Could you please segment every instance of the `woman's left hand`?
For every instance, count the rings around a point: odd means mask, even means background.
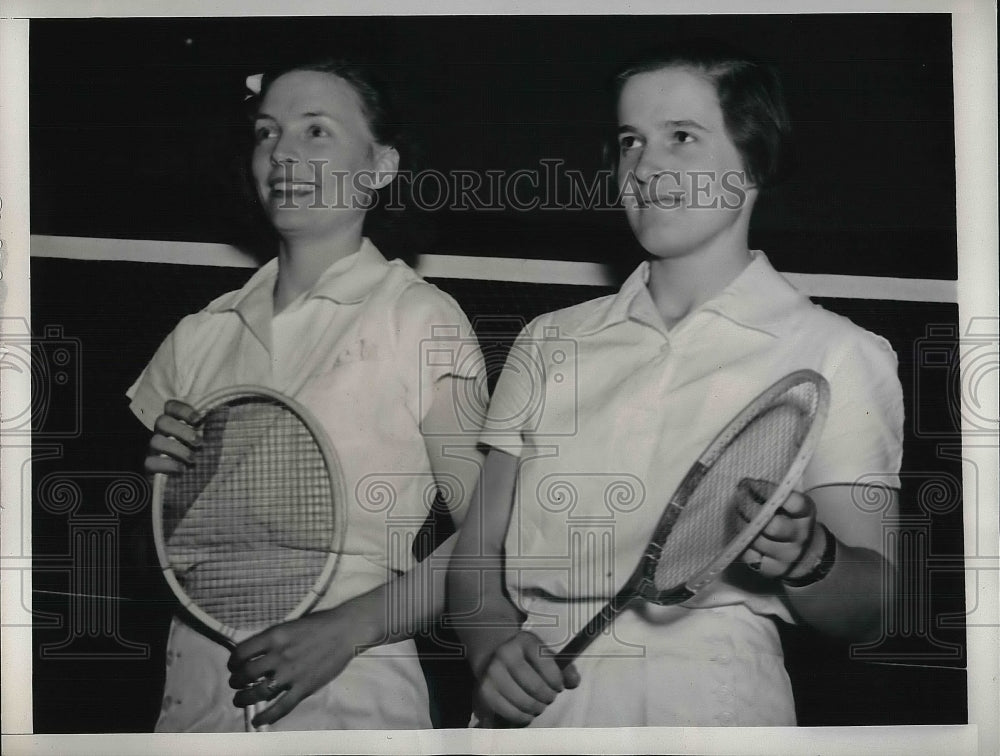
[[[823,528],[817,526],[816,507],[810,496],[797,492],[792,492],[758,536],[742,554],[741,559],[749,568],[768,578],[794,578],[807,571],[812,563],[810,556],[814,553],[821,553],[825,545]],[[761,502],[766,501],[776,486],[772,483],[756,480],[747,481],[747,485]],[[741,491],[746,499],[737,510],[744,520],[749,521],[755,514],[755,507],[759,505],[749,493]]]
[[[365,648],[364,623],[349,609],[351,601],[340,606],[277,625],[237,645],[231,655],[228,665],[231,674],[228,685],[238,691],[233,700],[237,707],[273,700],[272,704],[254,717],[253,726],[273,724],[290,712],[304,699],[337,677],[352,659]]]

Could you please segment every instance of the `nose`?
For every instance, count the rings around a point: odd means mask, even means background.
[[[270,157],[271,164],[275,166],[282,164],[290,165],[299,162],[298,146],[294,139],[287,133],[282,133],[275,142]]]
[[[641,149],[635,163],[633,170],[635,176],[637,180],[644,184],[648,184],[653,177],[666,169],[662,157],[655,148],[649,145],[645,145]]]

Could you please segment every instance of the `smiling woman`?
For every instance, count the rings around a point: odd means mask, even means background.
[[[450,547],[417,565],[409,547],[436,496],[460,519],[480,463],[474,443],[475,428],[469,427],[481,413],[463,405],[459,427],[456,397],[472,398],[482,394],[458,387],[466,382],[479,386],[483,378],[483,363],[468,321],[454,301],[399,261],[388,262],[362,232],[372,193],[391,182],[399,163],[383,96],[358,68],[342,62],[291,68],[263,77],[255,118],[252,172],[258,199],[279,238],[277,259],[265,265],[239,290],[217,298],[199,313],[183,318],[128,392],[134,413],[154,432],[146,458],[146,471],[172,476],[191,466],[201,439],[193,406],[213,390],[251,383],[295,398],[322,425],[341,463],[345,491],[361,492],[382,484],[394,507],[377,507],[360,493],[348,497],[345,535],[338,570],[312,614],[271,628],[238,644],[230,654],[187,615],[177,615],[171,627],[163,705],[156,729],[163,731],[237,731],[245,727],[241,708],[270,701],[253,725],[273,725],[276,729],[425,728],[431,726],[428,693],[411,636],[443,610],[443,570],[431,569]],[[450,338],[468,339],[469,351],[461,366],[420,359],[444,328]],[[455,449],[465,432],[474,431],[465,457],[445,456],[446,443]]]
[[[623,202],[630,227],[647,256],[616,294],[543,315],[524,327],[494,390],[482,440],[488,446],[482,497],[475,498],[455,551],[457,566],[475,555],[476,567],[452,569],[450,603],[480,686],[479,723],[542,727],[789,725],[797,722],[791,684],[784,666],[778,622],[809,627],[833,637],[867,641],[878,637],[883,609],[892,608],[895,539],[883,539],[884,522],[855,504],[877,494],[890,522],[898,510],[904,414],[896,357],[886,340],[810,303],[748,243],[749,220],[760,189],[774,176],[782,134],[788,129],[780,88],[767,67],[716,42],[680,43],[623,71],[617,78],[618,181],[637,190]],[[711,584],[681,603],[633,601],[644,594],[628,584],[651,533],[663,532],[660,517],[671,495],[683,498],[707,474],[699,454],[753,398],[782,377],[802,369],[822,375],[832,388],[833,403],[812,459],[804,465],[764,528]],[[614,617],[613,633],[599,632],[583,653],[573,639],[614,597],[630,603]],[[749,455],[732,464],[744,478],[772,477],[761,490],[771,492],[783,475],[758,473]],[[679,527],[704,515],[696,507],[672,511]],[[627,497],[611,496],[607,475],[622,479]],[[724,196],[735,188],[745,199],[731,207]],[[572,369],[562,366],[572,344]],[[573,494],[553,493],[561,481]],[[522,407],[544,407],[528,418]]]
[[[391,182],[399,165],[399,153],[394,145],[379,143],[368,120],[368,110],[357,88],[334,72],[344,66],[331,65],[311,70],[295,70],[263,82],[264,92],[254,124],[255,145],[252,160],[252,170],[257,193],[272,223],[285,242],[283,249],[308,244],[311,239],[327,246],[331,239],[352,237],[360,232],[373,192]],[[317,103],[327,103],[326,107],[317,107]]]

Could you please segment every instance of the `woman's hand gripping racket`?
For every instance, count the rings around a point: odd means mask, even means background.
[[[291,399],[261,387],[241,386],[212,394],[199,405],[194,426],[201,434],[201,443],[192,447],[191,462],[181,472],[153,476],[153,528],[158,557],[166,580],[184,608],[229,648],[270,626],[302,616],[314,606],[329,585],[335,571],[345,532],[345,493],[342,472],[330,441],[309,412]],[[245,708],[246,731],[252,731],[253,706]],[[258,684],[272,685],[267,677]]]
[[[629,605],[637,599],[665,605],[684,602],[708,585],[750,545],[776,513],[800,479],[818,443],[829,407],[829,386],[823,377],[812,370],[801,370],[784,377],[757,397],[721,431],[686,474],[667,506],[637,568],[623,588],[554,658],[563,670]],[[746,519],[744,501],[756,493],[747,486],[750,480],[770,481],[775,485],[752,518]]]

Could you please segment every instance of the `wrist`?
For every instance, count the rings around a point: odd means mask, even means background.
[[[818,522],[809,545],[795,567],[780,580],[786,587],[799,588],[808,586],[817,583],[826,577],[833,568],[836,561],[837,551],[837,542],[835,537],[822,523]]]
[[[334,609],[333,611],[344,610],[344,619],[347,625],[347,631],[356,656],[369,649],[393,641],[388,636],[388,628],[386,602],[377,590],[357,597]]]

